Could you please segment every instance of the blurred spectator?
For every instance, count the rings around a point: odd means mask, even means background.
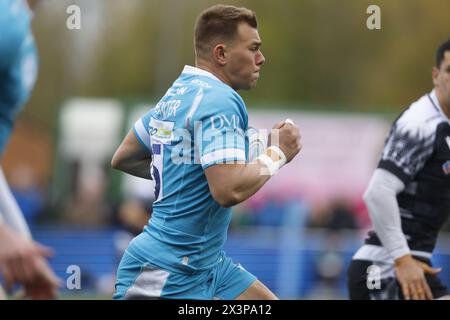
[[[339,198],[333,202],[331,209],[331,217],[329,223],[328,228],[334,231],[337,231],[345,229],[356,229],[357,225],[356,218],[354,213],[351,209],[350,205],[345,199]]]
[[[349,203],[346,199],[338,198],[332,202],[330,206],[327,206],[316,208],[316,210],[312,212],[308,223],[308,227],[315,228],[324,228],[329,229],[333,231],[338,231],[346,229],[356,229],[358,226],[357,220],[354,212],[353,212]]]
[[[341,299],[342,296],[340,286],[340,282],[344,268],[344,258],[340,250],[342,239],[341,232],[350,229],[356,229],[358,225],[356,216],[352,209],[350,203],[345,199],[341,198],[337,198],[327,207],[323,207],[318,210],[310,217],[309,226],[317,228],[323,228],[327,230],[324,236],[324,249],[316,263],[316,274],[318,278],[313,290],[308,297],[309,299],[328,300],[332,300]]]
[[[320,256],[316,264],[316,270],[318,278],[318,281],[311,293],[308,295],[308,299],[319,300],[338,300],[342,299],[342,294],[340,294],[339,286],[339,282],[344,269],[344,260],[342,256],[338,251],[332,250],[325,250]]]
[[[20,165],[15,167],[10,176],[10,184],[11,190],[29,226],[32,227],[35,222],[37,217],[43,212],[45,202],[44,193],[38,186],[35,173],[32,168],[26,165]]]
[[[99,170],[89,170],[89,174],[84,174],[82,178],[79,178],[74,191],[70,198],[67,202],[64,211],[64,222],[69,224],[78,225],[100,226],[112,224],[112,209],[105,198],[106,186],[105,175],[103,171]]]
[[[329,207],[324,205],[320,205],[318,206],[314,206],[312,210],[307,223],[307,227],[310,228],[327,228],[330,222],[331,215],[331,211]]]
[[[117,265],[119,264],[120,260],[129,244],[130,241],[136,236],[142,232],[142,230],[147,224],[151,216],[151,210],[152,203],[148,203],[148,201],[140,199],[133,199],[131,200],[127,200],[121,203],[117,211],[117,220],[120,225],[120,229],[114,233],[114,244],[116,255]],[[116,274],[115,272],[116,268],[114,268],[113,272],[105,275],[99,278],[96,284],[97,291],[103,294],[110,296],[114,293],[115,287],[114,288]]]
[[[255,217],[253,210],[249,205],[249,204],[244,202],[236,205],[233,208],[233,218],[230,225],[230,230],[244,226],[253,225],[254,223]]]
[[[136,200],[129,200],[121,204],[118,210],[118,219],[122,226],[134,236],[135,236],[142,232],[143,229],[148,222],[151,215],[143,202]]]
[[[117,221],[119,224],[119,229],[114,236],[114,243],[116,251],[116,255],[118,263],[129,243],[134,237],[141,233],[143,229],[147,224],[150,219],[152,210],[151,204],[147,206],[149,204],[137,199],[128,200],[121,203],[117,211]]]
[[[273,197],[267,199],[264,205],[260,207],[260,208],[256,213],[255,218],[255,222],[257,225],[270,226],[281,226],[283,219],[284,206],[283,202]]]

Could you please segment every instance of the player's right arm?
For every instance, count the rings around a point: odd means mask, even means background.
[[[111,164],[112,167],[132,175],[147,179],[152,179],[150,171],[151,161],[151,152],[141,144],[136,135],[135,131],[132,128],[128,133],[116,151],[112,159]]]
[[[270,148],[266,149],[262,156],[258,157],[256,163],[219,164],[206,168],[205,173],[212,196],[219,204],[225,207],[229,207],[239,203],[247,199],[259,190],[270,178],[275,173],[272,167],[283,158],[285,158],[281,163],[288,163],[298,154],[301,148],[300,135],[298,128],[291,124],[280,122],[272,128],[278,130],[279,139],[278,154],[276,149]],[[275,171],[280,169],[276,167]]]

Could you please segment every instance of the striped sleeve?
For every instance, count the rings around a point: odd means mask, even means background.
[[[149,130],[150,126],[149,126],[151,114],[151,111],[150,111],[142,117],[136,121],[136,122],[133,127],[133,130],[140,144],[148,150],[151,151],[151,147]]]
[[[246,151],[245,132],[247,125],[247,115],[245,107],[242,100],[231,94],[229,97],[222,97],[219,99],[203,100],[204,109],[208,110],[195,123],[196,129],[195,142],[196,146],[199,150],[200,162],[203,169],[218,164],[242,162],[246,162]]]

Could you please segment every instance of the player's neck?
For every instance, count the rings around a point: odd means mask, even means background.
[[[197,60],[196,63],[196,67],[209,72],[212,74],[227,85],[231,86],[231,82],[221,69],[213,67],[208,63],[201,60]]]
[[[450,118],[450,106],[446,101],[444,97],[439,90],[435,90],[437,99],[438,99],[439,104],[443,112],[446,116],[449,120]]]

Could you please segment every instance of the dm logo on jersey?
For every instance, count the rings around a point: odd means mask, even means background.
[[[450,174],[450,160],[448,161],[445,163],[444,163],[442,167],[443,171],[446,175]]]
[[[446,142],[450,150],[450,136],[447,136],[446,138]]]

